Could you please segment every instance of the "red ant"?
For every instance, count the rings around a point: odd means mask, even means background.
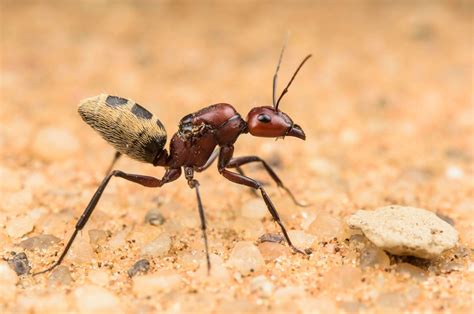
[[[83,229],[94,210],[104,190],[112,177],[119,177],[147,187],[160,187],[179,178],[183,169],[188,185],[196,191],[197,201],[206,253],[208,272],[211,268],[206,231],[206,221],[199,191],[199,183],[194,177],[194,172],[203,172],[218,158],[218,172],[230,181],[259,190],[266,205],[273,218],[278,224],[289,246],[296,252],[306,254],[293,245],[275,207],[260,182],[244,175],[241,166],[254,162],[260,162],[277,185],[285,190],[297,205],[301,205],[265,160],[257,156],[233,157],[234,144],[240,135],[248,133],[254,136],[275,138],[291,136],[305,140],[305,134],[301,127],[294,123],[288,115],[279,110],[279,104],[301,68],[311,55],[306,56],[300,64],[280,96],[276,100],[276,89],[278,73],[285,47],[283,47],[273,79],[273,106],[252,107],[245,121],[230,104],[220,103],[206,107],[181,119],[178,132],[171,138],[169,153],[164,149],[167,137],[165,129],[161,122],[143,107],[133,101],[123,98],[104,94],[83,100],[80,104],[78,110],[83,120],[88,124],[116,149],[115,156],[105,177],[76,224],[75,229],[58,260],[50,267],[33,275],[49,272],[62,262],[79,231]],[[122,154],[143,162],[167,168],[161,179],[137,174],[131,174],[118,170],[112,170],[115,163]],[[230,171],[235,168],[237,172]]]

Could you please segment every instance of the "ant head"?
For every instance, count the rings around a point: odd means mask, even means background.
[[[288,115],[270,106],[255,107],[248,113],[247,122],[249,133],[254,136],[263,137],[278,137],[293,136],[305,140],[305,135],[301,127],[294,123]]]
[[[286,44],[285,44],[282,49],[277,67],[273,79],[273,107],[268,106],[252,108],[247,117],[247,122],[249,133],[255,136],[264,137],[276,137],[293,136],[305,140],[305,134],[301,127],[294,123],[289,116],[278,109],[281,99],[288,91],[289,86],[291,85],[297,74],[306,61],[312,56],[310,55],[306,56],[300,64],[278,99],[276,101],[276,88],[279,69]]]

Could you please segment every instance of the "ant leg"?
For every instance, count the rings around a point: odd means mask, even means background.
[[[210,167],[215,160],[216,160],[219,155],[219,148],[215,148],[211,155],[204,165],[195,169],[196,172],[201,172],[205,170]]]
[[[199,182],[193,178],[193,174],[194,170],[190,167],[185,167],[185,176],[187,180],[190,187],[195,189],[198,205],[198,209],[200,218],[202,234],[204,242],[205,248],[208,274],[210,274],[211,265],[209,253],[207,234],[207,228],[204,209],[202,203],[199,190]]]
[[[240,166],[236,166],[235,168],[238,173],[243,176],[245,176],[245,174],[243,170]],[[250,188],[250,192],[256,196],[258,197],[258,194],[256,190],[252,188]]]
[[[220,172],[224,177],[230,181],[238,184],[245,185],[257,190],[260,190],[263,199],[269,211],[273,218],[277,223],[280,227],[285,238],[289,246],[296,252],[306,255],[303,251],[294,246],[289,237],[286,229],[276,209],[271,200],[262,186],[262,184],[251,178],[229,171],[223,168]]]
[[[257,156],[247,156],[243,157],[239,157],[231,159],[225,168],[235,168],[243,176],[243,172],[239,170],[240,166],[248,163],[255,162],[261,162],[263,166],[267,172],[277,185],[279,187],[285,190],[297,206],[305,207],[309,205],[299,202],[289,188],[286,187],[278,176],[266,161]]]
[[[47,272],[53,269],[61,263],[65,257],[73,243],[79,231],[83,229],[89,219],[106,187],[113,176],[119,177],[138,184],[148,187],[160,187],[169,182],[176,180],[181,174],[181,168],[173,168],[171,169],[167,169],[166,172],[161,180],[154,177],[134,174],[128,174],[118,170],[115,170],[111,172],[104,178],[81,216],[77,222],[73,233],[69,239],[58,260],[50,267],[42,271],[33,274],[33,276]]]
[[[116,151],[114,155],[114,157],[111,163],[107,169],[106,173],[105,173],[106,175],[109,174],[112,170],[115,164],[121,156],[122,154],[120,152]]]

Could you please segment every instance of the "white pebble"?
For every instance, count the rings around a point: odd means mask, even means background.
[[[93,285],[85,285],[78,288],[74,291],[74,295],[76,300],[76,305],[81,313],[123,313],[118,297],[113,294],[104,288]]]
[[[310,234],[305,233],[304,231],[298,230],[289,230],[288,233],[290,239],[295,246],[301,249],[310,248],[315,240],[316,240],[316,237]]]
[[[14,286],[18,281],[18,277],[14,270],[11,269],[7,262],[0,262],[0,285],[7,285]]]
[[[37,133],[32,146],[33,152],[37,157],[47,161],[58,161],[66,159],[73,156],[78,152],[80,146],[78,141],[74,135],[69,130],[55,127],[49,127],[42,129]]]
[[[166,254],[170,250],[171,246],[171,240],[170,236],[166,233],[163,233],[160,235],[155,239],[145,245],[141,250],[141,254],[145,256],[162,256]]]
[[[174,290],[181,287],[183,283],[182,277],[178,274],[169,272],[158,273],[133,277],[133,293],[139,297],[143,297],[152,296],[165,292]]]
[[[252,292],[252,293],[256,293],[258,296],[268,298],[272,296],[273,294],[274,288],[272,282],[263,275],[261,275],[252,279],[250,283],[250,288]]]
[[[243,275],[248,275],[254,272],[258,272],[262,270],[264,266],[264,260],[260,252],[256,246],[251,242],[242,241],[237,243],[233,249],[230,256],[228,263],[231,267],[233,267]]]
[[[441,254],[442,252],[455,246],[458,240],[458,233],[453,227],[433,213],[423,209],[410,207],[396,206],[387,206],[371,211],[360,210],[348,218],[347,222],[351,228],[360,228],[367,238],[377,246],[395,255],[410,255],[425,258],[432,258]]]
[[[457,179],[462,179],[464,176],[464,171],[460,168],[456,166],[450,166],[446,169],[445,173],[446,177],[450,179],[456,180]]]
[[[9,236],[13,238],[19,238],[26,234],[27,234],[33,230],[35,221],[36,219],[28,215],[29,216],[21,216],[13,218],[7,225],[6,227],[6,231]]]
[[[261,199],[252,199],[244,204],[241,209],[241,215],[244,217],[248,218],[261,219],[265,217],[265,216],[269,214],[268,210],[263,200]]]

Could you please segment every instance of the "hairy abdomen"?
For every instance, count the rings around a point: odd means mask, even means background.
[[[102,94],[97,96],[81,100],[78,111],[84,121],[88,124],[119,152],[139,161],[152,163],[155,158],[163,149],[166,143],[166,131],[161,122],[148,111],[133,101],[119,97],[105,94]]]

